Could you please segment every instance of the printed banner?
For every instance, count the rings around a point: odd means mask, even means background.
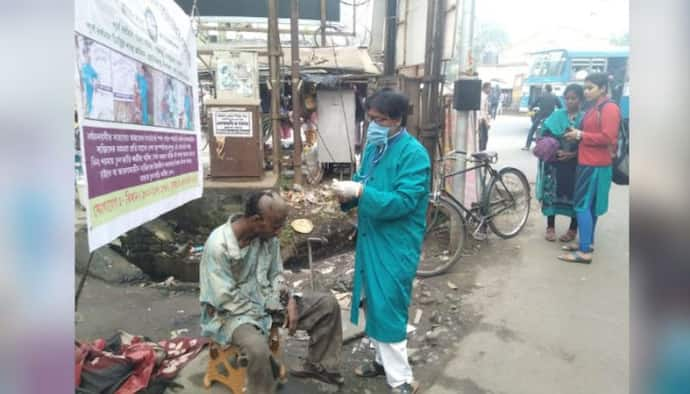
[[[189,18],[173,0],[144,0],[140,1],[108,0],[75,0],[76,91],[77,107],[81,129],[82,162],[86,180],[89,247],[91,251],[110,242],[125,232],[202,195],[203,187],[202,166],[199,156],[200,127],[196,57],[196,39]]]

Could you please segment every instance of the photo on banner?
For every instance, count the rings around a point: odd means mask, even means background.
[[[78,60],[78,67],[80,78],[81,99],[84,104],[83,112],[83,117],[91,119],[108,120],[114,120],[112,78],[111,53],[110,49],[85,36],[76,35],[76,40]]]
[[[203,189],[202,166],[199,159],[200,123],[198,117],[198,85],[196,61],[196,40],[188,16],[171,0],[119,3],[118,7],[92,0],[78,0],[76,4],[75,35],[78,76],[76,87],[77,111],[79,118],[82,160],[85,182],[89,245],[91,251],[110,242],[125,232],[202,195]]]

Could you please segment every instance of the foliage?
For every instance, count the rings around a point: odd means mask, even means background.
[[[497,25],[488,23],[483,23],[478,26],[474,36],[473,49],[473,57],[478,60],[481,59],[483,54],[488,51],[499,53],[503,49],[507,47],[510,42],[510,38],[507,32],[501,27]]]
[[[611,37],[610,42],[612,45],[621,46],[629,46],[630,42],[629,33],[625,33],[617,36]]]

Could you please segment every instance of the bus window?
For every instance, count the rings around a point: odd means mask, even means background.
[[[561,75],[566,59],[564,51],[553,51],[535,56],[530,72],[531,76],[543,77],[550,76],[557,76]]]
[[[571,74],[576,81],[582,81],[591,73],[598,72],[602,72],[606,71],[607,61],[605,58],[577,58],[571,60]]]

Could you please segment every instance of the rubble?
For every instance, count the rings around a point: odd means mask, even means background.
[[[433,346],[437,345],[441,336],[448,333],[449,332],[447,328],[443,327],[438,327],[426,332],[425,337],[426,342]]]
[[[434,310],[432,313],[432,314],[429,319],[429,320],[432,324],[439,325],[442,323],[443,319],[443,318],[438,310]]]
[[[417,309],[416,312],[415,317],[413,321],[415,325],[418,325],[420,323],[423,312],[421,309]]]
[[[418,349],[414,348],[409,348],[407,349],[408,353],[408,361],[409,361],[411,365],[418,365],[422,363],[424,359],[424,357]]]

